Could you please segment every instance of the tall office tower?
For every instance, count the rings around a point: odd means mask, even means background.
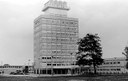
[[[44,12],[43,14],[38,17],[34,20],[34,60],[35,64],[34,66],[36,75],[37,74],[66,74],[70,73],[70,71],[75,61],[75,57],[74,56],[77,51],[77,43],[76,45],[78,38],[78,19],[76,18],[71,18],[67,16],[67,12],[69,11],[69,7],[68,9],[67,4],[65,1],[49,0],[48,2],[44,4],[44,7],[42,11]]]

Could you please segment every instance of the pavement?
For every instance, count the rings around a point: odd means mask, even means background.
[[[34,74],[22,75],[13,75],[7,74],[3,74],[0,76],[11,77],[51,77],[64,76],[71,76],[71,74],[66,74],[68,75],[64,74],[59,74],[51,75],[39,74]]]

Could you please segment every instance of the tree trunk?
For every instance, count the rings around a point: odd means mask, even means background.
[[[79,76],[81,72],[81,65],[79,68]]]
[[[81,74],[81,70],[82,66],[80,64],[79,69],[79,74]]]
[[[96,67],[95,63],[94,65],[93,63],[94,70],[94,74],[97,74]]]

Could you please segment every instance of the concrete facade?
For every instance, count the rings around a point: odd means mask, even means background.
[[[13,73],[19,72],[17,71],[23,72],[23,68],[24,70],[25,68],[24,64],[23,66],[17,65],[2,65],[4,66],[0,66],[0,74],[10,74],[11,72],[15,72]],[[29,74],[32,74],[33,72],[33,66],[28,66],[28,70]]]
[[[23,70],[23,66],[12,66],[8,65],[10,66],[0,66],[0,74],[10,74],[11,72],[22,71]]]
[[[76,45],[78,38],[78,19],[76,18],[70,18],[67,13],[69,9],[66,2],[62,1],[53,0],[49,0],[44,6],[43,10],[41,11],[45,12],[34,20],[34,63],[35,73],[38,74],[52,74],[54,71],[54,74],[68,74],[71,68],[75,63],[75,54],[77,51],[77,43]]]
[[[104,63],[98,67],[97,68],[97,73],[106,74],[115,74],[128,73],[128,69],[127,71],[126,66],[127,61],[125,59],[127,58],[121,57],[116,57],[114,58],[108,58],[104,59]],[[86,72],[90,72],[88,71],[93,72],[94,71],[92,66],[91,68],[90,66],[90,69],[86,69]]]

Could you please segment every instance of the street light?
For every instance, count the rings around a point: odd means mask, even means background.
[[[28,67],[31,60],[29,58],[28,63]]]
[[[31,60],[29,58],[28,63],[28,74],[30,69],[29,64]]]

